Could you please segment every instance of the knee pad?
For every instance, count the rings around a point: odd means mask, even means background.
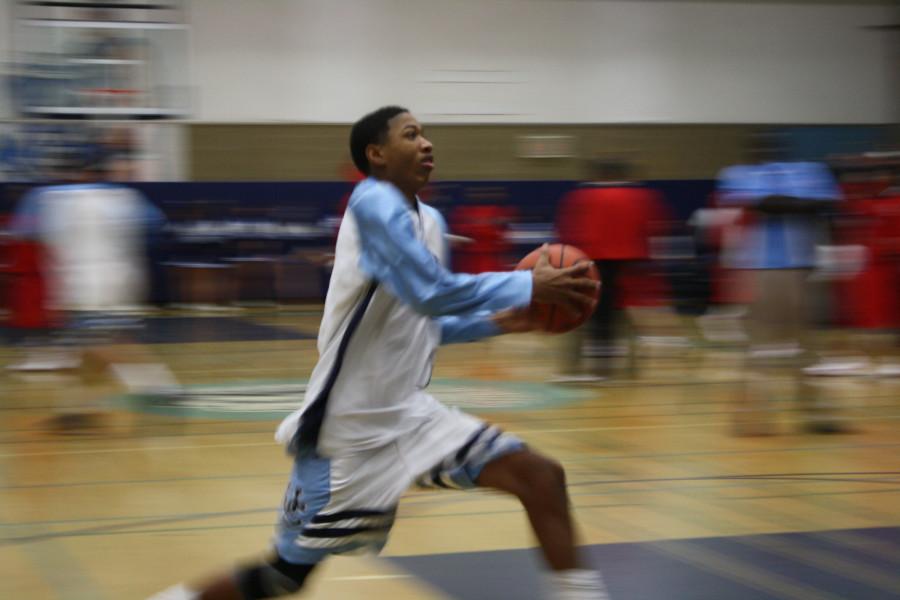
[[[312,564],[295,564],[286,562],[278,556],[275,560],[241,570],[236,577],[237,583],[245,600],[259,600],[278,597],[293,594],[300,590],[304,583],[306,578],[316,565]]]

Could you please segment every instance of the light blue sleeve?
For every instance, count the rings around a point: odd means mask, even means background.
[[[441,328],[441,345],[477,341],[489,337],[499,335],[503,333],[490,317],[492,313],[485,311],[470,315],[460,316],[449,315],[438,317]]]
[[[519,271],[473,275],[450,273],[417,237],[407,202],[399,191],[391,184],[367,180],[359,185],[352,195],[348,206],[355,218],[359,230],[360,246],[360,267],[366,274],[383,284],[396,296],[422,314],[434,317],[445,315],[468,315],[480,311],[490,312],[528,305],[531,297],[532,277],[530,271]]]
[[[441,345],[460,343],[474,342],[489,337],[499,335],[503,333],[491,319],[492,312],[488,311],[481,311],[468,315],[461,316],[453,315],[444,315],[436,318],[441,327]],[[445,219],[437,209],[420,203],[420,209],[429,211],[439,226],[445,241],[444,248],[444,258],[443,265],[448,266],[450,259],[450,245],[446,238],[449,229]]]

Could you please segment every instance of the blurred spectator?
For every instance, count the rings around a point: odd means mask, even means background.
[[[751,288],[748,322],[750,338],[747,361],[747,379],[735,417],[735,432],[739,435],[765,435],[775,433],[771,386],[779,374],[787,376],[796,388],[797,399],[803,412],[807,429],[819,433],[833,433],[843,429],[832,410],[804,380],[802,368],[811,363],[811,315],[813,296],[810,292],[810,276],[816,263],[816,246],[824,240],[824,211],[840,197],[840,191],[828,169],[822,164],[806,162],[785,162],[779,160],[780,147],[776,138],[761,136],[753,140],[753,163],[725,168],[718,176],[718,200],[721,206],[740,206],[748,209],[748,218],[742,229],[740,240],[729,259],[731,267],[743,271]]]
[[[511,247],[507,235],[510,224],[516,220],[516,210],[505,204],[506,192],[495,188],[473,190],[468,193],[465,201],[454,208],[450,215],[450,229],[454,235],[469,238],[470,242],[457,245],[454,252],[454,270],[458,272],[471,273],[495,272],[508,270]]]
[[[852,192],[842,213],[840,232],[843,248],[857,249],[853,256],[855,262],[852,269],[845,267],[846,275],[841,283],[841,314],[843,323],[854,328],[879,333],[893,334],[900,329],[900,179],[895,171],[893,176],[898,185],[891,187],[890,163],[882,163],[876,168],[849,171],[842,180],[842,186]],[[887,354],[881,357],[883,363],[875,368],[875,374],[893,376],[900,375],[895,348],[877,348],[870,343],[868,351]]]
[[[593,374],[586,377],[579,375],[583,343],[580,335],[570,336],[572,345],[564,358],[564,371],[557,380],[583,380],[608,375],[611,359],[618,354],[617,339],[622,320],[623,291],[632,296],[630,303],[644,303],[653,278],[644,268],[651,254],[651,241],[660,234],[664,222],[665,208],[655,192],[631,180],[630,166],[620,161],[594,161],[589,164],[590,180],[574,189],[562,199],[557,216],[557,228],[560,241],[580,248],[596,263],[602,284],[599,303],[591,319],[581,331],[589,334],[588,355],[599,358],[599,365]]]
[[[94,377],[93,368],[106,368],[133,393],[174,395],[179,390],[171,371],[134,342],[135,331],[142,325],[137,315],[148,292],[146,282],[146,235],[162,225],[162,215],[136,191],[126,186],[99,182],[107,173],[89,156],[88,164],[71,164],[66,183],[35,188],[19,202],[10,229],[18,239],[34,241],[44,254],[42,263],[49,307],[63,314],[63,344],[80,351],[71,355],[72,366],[81,364],[83,374]],[[68,431],[96,425],[96,412],[61,413],[51,424],[56,429]]]

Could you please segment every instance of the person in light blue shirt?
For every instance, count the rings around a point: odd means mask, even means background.
[[[816,215],[842,196],[836,182],[824,165],[808,162],[772,162],[756,165],[742,165],[726,168],[719,176],[717,197],[721,206],[735,206],[746,207],[754,212],[754,221],[747,232],[745,241],[728,266],[743,269],[775,269],[812,268],[815,262],[815,247],[822,239],[822,222]]]
[[[723,170],[718,176],[717,197],[720,206],[741,207],[748,211],[748,222],[740,233],[739,244],[727,257],[725,266],[742,271],[753,293],[748,312],[749,339],[747,366],[749,377],[735,414],[735,432],[739,435],[766,435],[777,432],[771,402],[772,390],[767,387],[779,371],[792,374],[806,429],[819,434],[843,431],[833,411],[825,406],[812,386],[806,385],[802,369],[814,361],[810,314],[813,310],[810,276],[815,266],[816,247],[827,239],[824,213],[841,197],[838,186],[828,169],[820,163],[769,160],[753,164],[732,166]]]

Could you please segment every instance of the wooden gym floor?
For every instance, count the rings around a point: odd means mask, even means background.
[[[855,432],[832,436],[801,434],[793,405],[782,403],[780,436],[741,439],[730,435],[730,411],[740,382],[740,353],[734,348],[679,349],[640,357],[636,374],[596,384],[573,386],[547,384],[559,361],[558,340],[530,334],[440,350],[433,385],[435,395],[495,422],[564,463],[586,557],[606,574],[613,598],[770,598],[815,599],[900,598],[900,431],[897,420],[900,379],[849,377],[824,380],[824,392],[840,403]],[[186,404],[163,406],[128,401],[113,382],[101,380],[87,387],[74,373],[0,374],[0,599],[139,599],[181,580],[193,580],[265,551],[291,463],[271,437],[279,415],[295,404],[316,357],[314,337],[319,316],[315,307],[154,317],[145,338],[191,392]],[[382,557],[339,557],[327,562],[312,580],[303,598],[528,600],[538,598],[539,565],[523,513],[513,501],[490,492],[409,492],[402,505],[391,539]],[[98,405],[112,411],[101,427],[76,435],[51,434],[43,421],[61,409]],[[14,360],[16,351],[2,345],[0,365]]]

